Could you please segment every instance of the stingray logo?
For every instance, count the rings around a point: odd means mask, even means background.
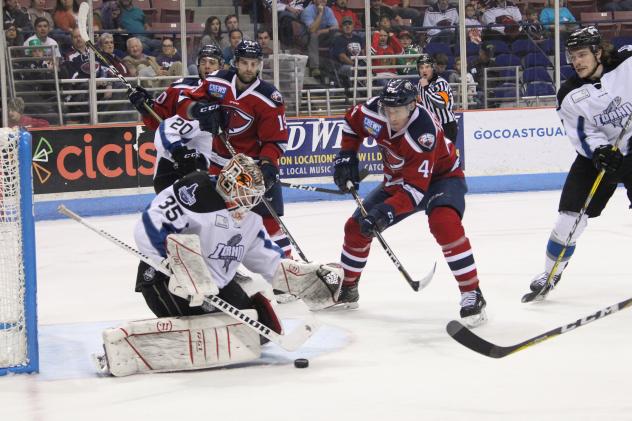
[[[227,273],[231,263],[235,262],[239,263],[242,259],[245,253],[244,246],[239,244],[241,242],[242,238],[241,234],[236,234],[226,244],[222,243],[218,243],[215,249],[207,258],[218,260],[223,260],[224,262],[223,268]]]
[[[34,169],[40,183],[43,184],[47,182],[52,174],[50,170],[47,169],[39,163],[49,163],[49,156],[51,156],[54,150],[48,140],[41,136],[33,154],[33,158],[32,159],[33,163],[32,165]]]
[[[238,135],[248,130],[253,123],[254,118],[248,114],[236,108],[226,107],[227,119],[228,135]]]
[[[195,183],[190,186],[185,186],[181,187],[178,191],[178,195],[181,202],[189,206],[193,206],[196,202],[195,192],[198,187],[198,183]]]
[[[601,114],[594,116],[594,121],[597,126],[604,126],[611,124],[615,127],[623,128],[625,120],[632,112],[632,105],[629,101],[621,105],[621,97],[617,96]]]
[[[390,170],[395,171],[400,171],[403,167],[405,162],[404,158],[394,153],[388,148],[380,144],[380,149],[382,153],[383,157],[383,162]]]

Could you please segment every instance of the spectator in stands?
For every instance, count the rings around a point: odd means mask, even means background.
[[[53,15],[53,19],[56,27],[57,28],[66,32],[71,32],[73,28],[77,26],[77,15],[79,7],[77,0],[57,0],[55,11]]]
[[[428,36],[435,41],[439,40],[439,41],[447,43],[453,43],[455,36],[455,30],[454,25],[458,25],[458,12],[455,6],[451,6],[448,0],[438,0],[436,4],[426,10],[423,22],[423,27],[432,28],[428,30]]]
[[[41,45],[54,47],[55,54],[57,57],[61,57],[61,53],[57,41],[48,36],[50,31],[50,27],[46,18],[36,18],[34,25],[35,27],[35,34],[25,40],[24,46],[29,46],[31,41],[35,39],[39,40]]]
[[[22,46],[24,42],[22,34],[18,32],[15,23],[9,22],[4,22],[5,34],[5,38],[7,47],[18,46]],[[15,57],[17,53],[12,53],[12,56]]]
[[[571,12],[566,6],[566,0],[560,0],[559,17],[560,15],[560,36],[563,42],[567,38],[569,34],[577,28],[576,19]],[[554,10],[552,1],[548,0],[545,7],[541,10],[539,18],[540,23],[550,30],[554,24]]]
[[[374,32],[372,39],[372,47],[375,52],[375,55],[390,55],[401,54],[403,53],[403,49],[398,39],[394,34],[390,34],[383,29],[379,29],[381,30]],[[385,85],[388,81],[390,79],[396,76],[396,68],[384,68],[373,69],[373,73],[377,76],[378,79],[373,81],[378,85]],[[397,61],[393,58],[386,59],[373,60],[373,66],[383,66],[394,65]]]
[[[470,41],[476,44],[480,44],[482,41],[482,26],[480,21],[476,13],[476,8],[474,4],[471,3],[465,6],[465,22],[467,34]]]
[[[141,9],[133,5],[133,0],[118,0],[121,12],[120,13],[119,22],[120,26],[139,40],[140,40],[144,47],[148,52],[159,51],[161,47],[161,42],[146,35],[146,30],[148,30],[152,27],[145,21],[145,14]]]
[[[469,72],[473,75],[475,81],[479,87],[483,87],[484,69],[486,68],[495,66],[494,51],[494,46],[491,44],[482,44],[479,50],[478,58],[475,63],[471,67]],[[488,81],[488,87],[489,87],[494,84],[490,81]],[[487,75],[493,77],[493,75],[489,71]]]
[[[89,61],[89,53],[85,43],[80,33],[79,28],[75,27],[72,31],[71,39],[72,43],[71,49],[64,54],[64,60],[60,67],[60,74],[63,79],[88,79],[91,73]],[[79,82],[74,84],[64,86],[67,90],[82,91],[84,92],[72,94],[65,94],[63,97],[65,103],[72,102],[87,102],[89,99],[87,82]],[[71,105],[66,108],[66,112],[77,113],[81,112],[86,113],[90,110],[87,105]],[[88,118],[84,116],[77,117],[77,122],[84,123],[88,123]],[[100,72],[100,65],[98,61],[95,61],[96,73],[97,78]]]
[[[238,16],[234,14],[230,14],[226,16],[224,21],[227,33],[228,32],[240,29],[239,27],[239,23]]]
[[[161,68],[154,57],[149,55],[144,54],[142,41],[135,37],[127,39],[127,49],[128,55],[123,60],[129,71],[131,76],[136,76],[154,78],[158,76],[162,76],[167,74]],[[146,80],[141,82],[144,86],[152,87],[156,87],[162,84],[155,80]]]
[[[347,8],[347,0],[336,0],[334,4],[331,6],[331,10],[332,10],[337,21],[340,25],[340,29],[343,30],[342,26],[343,18],[348,17],[352,19],[353,23],[353,29],[357,31],[362,30],[362,26],[361,22],[356,13],[352,10]]]
[[[156,58],[156,60],[161,67],[161,69],[166,73],[163,75],[175,76],[182,75],[183,66],[181,55],[175,47],[173,39],[170,37],[165,37],[162,41],[162,51]]]
[[[314,2],[305,8],[301,15],[301,20],[308,28],[310,35],[310,39],[308,48],[309,66],[312,77],[320,78],[321,74],[319,51],[319,47],[327,47],[331,45],[334,36],[339,26],[337,21],[331,8],[326,5],[327,0],[314,0]]]
[[[395,15],[405,19],[410,19],[414,21],[420,18],[420,11],[410,7],[410,0],[382,0],[382,4],[387,7],[391,8]],[[398,24],[402,24],[399,21]]]
[[[33,32],[33,25],[30,20],[27,11],[18,4],[18,0],[4,0],[3,18],[3,22],[10,22],[15,24],[18,32],[25,35]]]
[[[48,127],[50,124],[48,121],[24,115],[24,111],[25,105],[24,101],[20,96],[15,98],[12,98],[7,101],[8,117],[8,123],[9,127],[16,127],[16,126],[28,128]]]
[[[612,0],[605,5],[603,10],[606,11],[632,11],[632,0]]]
[[[537,10],[531,7],[528,7],[525,12],[527,18],[524,24],[524,30],[526,34],[531,40],[535,42],[539,42],[544,40],[549,36],[546,30],[539,20]]]
[[[481,21],[483,15],[486,10],[485,2],[484,1],[476,0],[470,0],[468,4],[473,6],[475,10],[475,16],[477,20]]]
[[[407,65],[407,68],[397,68],[397,74],[402,75],[417,74],[416,65],[416,56],[420,54],[422,49],[417,46],[413,44],[413,40],[410,32],[403,30],[398,35],[398,39],[403,49],[403,54],[410,55],[416,55],[412,58],[403,58],[397,59],[396,63],[399,65]]]
[[[446,80],[448,80],[451,72],[448,68],[449,64],[449,60],[448,56],[444,53],[436,53],[433,57],[435,62],[434,67],[434,73]]]
[[[97,46],[101,52],[119,72],[122,76],[131,76],[130,72],[125,63],[119,58],[121,55],[116,53],[114,38],[112,34],[105,32],[100,35],[97,42]],[[102,75],[99,77],[105,77],[110,78],[115,77],[106,66],[100,68]]]
[[[468,103],[471,105],[477,105],[476,88],[475,81],[473,76],[470,72],[466,72],[467,93]],[[449,84],[460,84],[462,79],[461,78],[461,64],[460,57],[457,56],[455,59],[455,71],[450,74],[448,80]],[[460,87],[452,86],[452,90],[454,94],[455,98],[460,98]],[[460,100],[456,99],[457,103]]]
[[[268,29],[264,27],[260,27],[257,31],[257,41],[261,47],[264,57],[266,57],[273,53],[270,33]]]
[[[103,29],[108,30],[117,30],[122,29],[120,21],[121,10],[118,1],[111,1],[104,2],[101,11],[101,15],[102,19]]]
[[[383,29],[391,35],[392,35],[397,31],[399,31],[399,27],[395,28],[394,29],[392,22],[393,22],[388,16],[382,15],[379,20],[377,29]]]
[[[386,16],[390,20],[400,21],[400,17],[390,8],[382,3],[382,0],[370,0],[370,23],[372,28],[379,29],[381,17]]]
[[[214,45],[222,50],[229,45],[228,41],[224,39],[222,35],[221,20],[216,16],[209,16],[206,20],[202,38],[201,39],[199,45],[201,46],[210,45]]]
[[[115,44],[113,35],[107,32],[101,34],[98,39],[97,46],[101,52],[117,70],[122,76],[126,77],[131,76],[127,66],[119,57],[115,52]],[[104,83],[105,92],[99,94],[99,99],[108,100],[128,100],[126,92],[113,92],[114,89],[123,89],[127,87],[120,81],[116,80],[114,81],[108,81]],[[137,115],[134,111],[133,115],[107,115],[99,120],[104,122],[109,121],[128,121],[137,119]],[[126,104],[106,104],[102,107],[104,111],[121,111],[127,109]],[[105,78],[114,78],[116,77],[107,66],[101,66],[99,70],[98,77]]]
[[[45,0],[31,0],[30,8],[27,10],[29,17],[34,27],[35,18],[42,17],[47,19],[51,28],[55,25],[52,16],[48,11],[44,10],[45,4]]]
[[[309,33],[306,25],[300,20],[300,16],[306,4],[310,0],[273,0],[277,3],[278,19],[278,35],[281,48],[292,49],[303,51],[308,48],[309,40]],[[272,0],[264,0],[265,6],[270,12],[272,8]]]
[[[46,114],[55,113],[54,108],[57,102],[53,73],[55,69],[55,62],[52,58],[50,51],[50,46],[46,46],[41,42],[39,38],[35,37],[30,39],[26,45],[30,48],[25,51],[26,56],[33,59],[25,61],[19,63],[19,67],[29,72],[20,72],[15,76],[24,81],[32,81],[32,83],[16,86],[17,92],[23,92],[25,97],[28,93],[27,102],[29,113],[40,116]],[[43,19],[47,26],[48,24],[47,20]]]
[[[518,36],[521,29],[520,24],[523,20],[522,15],[518,7],[512,2],[505,0],[495,0],[487,9],[481,18],[481,22],[489,27],[484,32],[483,39],[504,39],[510,42]]]
[[[234,51],[237,46],[243,39],[243,32],[238,29],[234,29],[229,32],[229,41],[230,45],[223,50],[224,62],[225,69],[229,69],[233,64],[234,55]]]
[[[349,16],[342,17],[342,32],[334,38],[333,44],[331,52],[340,83],[345,87],[351,86],[349,78],[353,75],[354,57],[365,54],[364,43],[364,39],[354,32],[354,20]]]

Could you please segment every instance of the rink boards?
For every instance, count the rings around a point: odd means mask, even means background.
[[[41,219],[53,219],[58,217],[55,210],[59,203],[64,202],[83,215],[100,215],[133,212],[143,209],[153,195],[151,184],[155,160],[154,133],[139,125],[79,126],[53,130],[33,130],[33,160],[34,188],[36,195],[36,218]],[[471,193],[560,189],[575,154],[554,109],[550,108],[532,109],[508,109],[459,112],[459,135],[456,141]],[[281,160],[281,178],[286,181],[332,188],[332,162],[340,148],[342,117],[288,119],[290,133],[287,152]],[[361,193],[365,193],[379,182],[382,169],[381,154],[373,138],[366,138],[359,153],[361,164],[372,174],[362,185]],[[324,200],[333,200],[344,196],[283,189],[286,202]]]

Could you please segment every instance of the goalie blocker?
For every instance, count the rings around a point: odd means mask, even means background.
[[[225,333],[241,332],[233,320],[216,313],[209,315],[208,306],[201,306],[205,296],[216,295],[240,310],[252,309],[256,319],[277,333],[282,333],[281,325],[270,302],[261,291],[248,295],[240,284],[237,268],[241,263],[251,272],[260,274],[273,288],[297,295],[314,311],[334,305],[340,293],[342,270],[339,266],[297,262],[283,258],[282,250],[272,242],[264,228],[260,216],[249,210],[260,202],[264,191],[262,175],[253,160],[241,154],[231,159],[216,180],[204,172],[193,173],[158,194],[143,214],[135,233],[138,248],[153,261],[165,260],[173,274],[167,276],[141,261],[137,275],[136,290],[142,293],[150,309],[159,319],[129,323],[124,327],[104,332],[106,356],[99,359],[102,368],[109,366],[113,375],[126,375],[138,372],[183,370],[204,368],[256,359],[260,354],[258,333],[240,333],[237,341],[226,345],[214,332],[224,329]],[[207,353],[204,358],[192,356],[197,334],[204,337],[199,346],[206,347]],[[208,349],[225,351],[229,357],[208,358]],[[173,335],[174,329],[165,330],[164,326],[175,326],[192,338],[190,344],[181,334]],[[148,361],[153,358],[162,362],[152,364]],[[196,316],[204,316],[203,321],[193,320]]]

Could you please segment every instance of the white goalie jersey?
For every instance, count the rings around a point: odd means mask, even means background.
[[[135,238],[138,249],[155,260],[161,261],[167,257],[166,238],[169,234],[197,234],[200,239],[201,251],[213,279],[220,289],[232,280],[241,263],[252,272],[261,274],[267,281],[271,282],[283,256],[283,252],[269,237],[262,223],[262,217],[252,212],[246,212],[242,219],[236,221],[226,208],[225,202],[216,191],[214,178],[203,172],[196,172],[185,177],[156,196],[147,209],[143,212],[141,221],[136,225]]]
[[[163,158],[173,162],[173,159],[170,151],[177,145],[185,146],[190,149],[194,149],[201,154],[205,156],[209,163],[212,151],[212,134],[201,130],[197,120],[187,120],[177,115],[175,115],[161,122],[155,133],[154,139],[154,143],[157,153],[156,162]]]

